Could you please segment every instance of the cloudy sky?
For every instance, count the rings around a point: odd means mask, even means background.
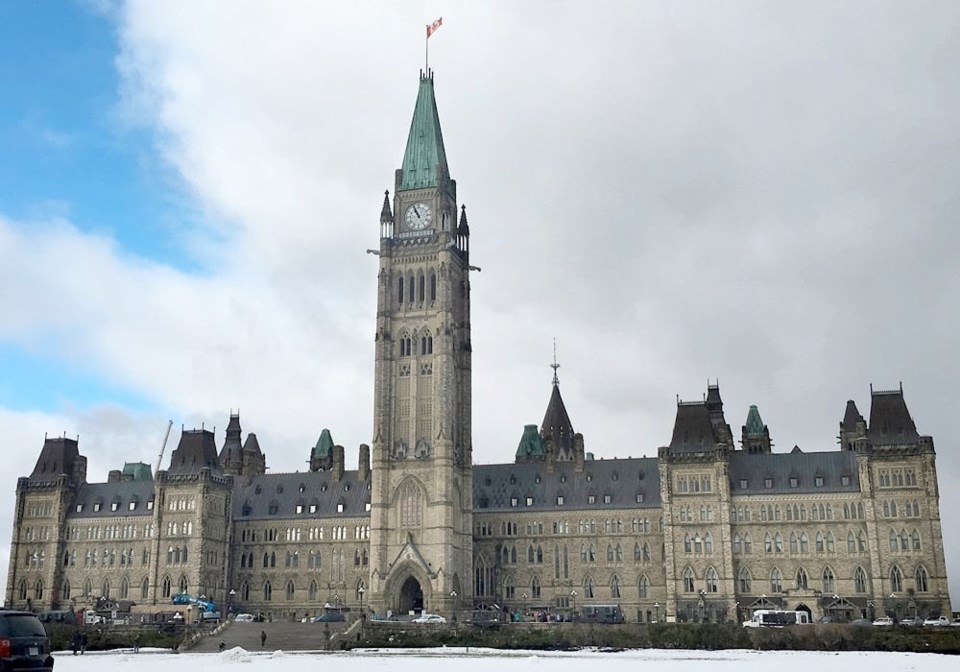
[[[960,189],[958,95],[960,5],[951,2],[731,3],[541,2],[324,3],[308,2],[87,2],[0,3],[0,435],[5,445],[0,504],[0,573],[5,575],[16,478],[31,472],[45,434],[79,436],[93,482],[130,460],[155,463],[168,419],[175,421],[168,457],[182,426],[224,429],[230,410],[240,408],[244,430],[256,432],[273,471],[305,470],[309,449],[325,426],[355,464],[358,444],[371,441],[376,259],[364,251],[377,245],[381,199],[401,161],[424,57],[424,24],[442,15],[430,52],[449,165],[471,219],[473,276],[474,457],[480,463],[510,461],[525,424],[540,422],[549,394],[553,338],[557,338],[561,387],[574,424],[596,457],[653,455],[670,437],[677,399],[701,399],[708,379],[720,381],[728,421],[738,434],[750,404],[758,405],[778,450],[832,451],[847,398],[869,415],[870,390],[902,387],[919,431],[936,439],[951,592],[960,596],[960,461],[957,450],[960,362],[956,350]]]

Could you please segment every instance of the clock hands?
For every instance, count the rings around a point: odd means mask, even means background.
[[[414,213],[417,218],[417,219],[421,219],[421,216],[418,210],[417,209],[416,205],[414,205],[413,208]]]

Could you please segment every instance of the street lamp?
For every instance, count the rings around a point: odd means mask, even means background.
[[[575,616],[576,612],[576,604],[577,592],[576,590],[572,590],[570,594],[571,598],[571,605],[572,611]]]
[[[231,612],[232,614],[233,603],[236,593],[235,589],[231,589],[228,594],[229,598],[227,612],[228,616]]]
[[[660,619],[660,615],[659,613],[660,607],[659,602],[655,602],[656,621],[659,623]]]
[[[522,597],[522,601],[523,611],[527,611],[526,610],[528,595],[525,591],[521,596]]]
[[[365,590],[362,584],[357,590],[358,598],[359,596],[360,608],[361,618],[363,618],[363,597]]]
[[[452,590],[450,593],[450,596],[453,602],[453,620],[454,624],[457,624],[457,620],[458,604],[457,602],[458,594],[456,590]]]

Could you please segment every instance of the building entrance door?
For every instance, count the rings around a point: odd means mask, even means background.
[[[399,601],[399,610],[401,614],[405,614],[414,611],[418,612],[423,610],[424,605],[423,600],[423,593],[420,584],[412,575],[403,584],[400,590]]]

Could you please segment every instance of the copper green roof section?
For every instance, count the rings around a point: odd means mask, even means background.
[[[140,481],[153,480],[152,471],[150,465],[140,462],[136,462],[134,463],[125,463],[122,472],[125,475],[133,476],[132,477],[134,481]]]
[[[332,452],[334,444],[330,431],[327,428],[323,429],[315,447],[312,452],[311,457],[316,458],[326,458],[332,456]]]
[[[751,405],[749,408],[748,415],[745,426],[746,435],[752,437],[764,437],[764,425],[759,413],[756,405]]]
[[[438,182],[438,170],[444,176],[449,175],[439,119],[434,93],[434,85],[432,75],[421,75],[418,95],[402,164],[402,177],[397,190],[410,190],[442,186]]]
[[[532,459],[543,458],[545,455],[545,449],[536,425],[525,425],[522,437],[519,444],[516,454],[516,459]]]

